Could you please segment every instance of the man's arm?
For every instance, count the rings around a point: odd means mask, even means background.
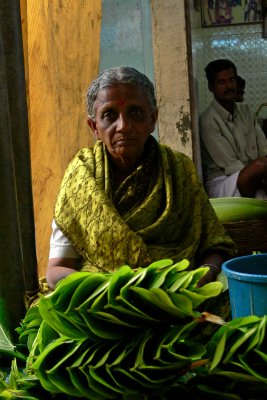
[[[240,172],[237,179],[237,187],[242,197],[247,197],[254,198],[256,193],[260,188],[266,191],[267,173],[267,157],[260,157],[246,165]]]

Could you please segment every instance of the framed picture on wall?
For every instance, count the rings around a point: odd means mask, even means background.
[[[201,0],[201,12],[202,26],[207,27],[238,24],[256,23],[262,21],[262,0]]]

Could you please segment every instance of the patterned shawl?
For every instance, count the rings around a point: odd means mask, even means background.
[[[172,151],[169,147],[160,144],[151,136],[147,143],[146,156],[141,165],[114,191],[111,164],[105,146],[98,140],[93,149],[85,148],[79,151],[68,167],[64,176],[55,208],[55,219],[57,224],[83,258],[81,269],[92,271],[112,271],[125,264],[135,267],[143,267],[156,260],[170,258],[176,262],[186,257],[194,268],[201,256],[210,250],[224,250],[230,255],[235,255],[235,246],[218,220],[199,180],[193,162],[184,154]]]

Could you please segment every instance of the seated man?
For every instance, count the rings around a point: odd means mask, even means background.
[[[257,123],[254,115],[247,104],[242,102],[236,103],[236,94],[237,86],[236,82],[237,72],[235,65],[228,59],[219,59],[209,63],[205,69],[209,90],[213,93],[214,98],[210,105],[200,117],[200,134],[204,182],[209,197],[234,197],[267,198],[267,140],[263,132]]]
[[[133,268],[144,267],[157,260],[170,257],[175,263],[185,258],[190,261],[190,268],[194,269],[204,264],[209,266],[209,271],[201,280],[200,285],[216,280],[223,261],[236,254],[235,246],[219,221],[198,178],[194,163],[186,156],[158,143],[152,136],[158,113],[153,84],[145,75],[130,67],[116,67],[102,72],[90,85],[87,95],[88,123],[97,140],[94,148],[81,149],[67,168],[56,202],[48,268],[46,276],[49,287],[54,288],[57,282],[68,275],[78,270],[112,272],[126,263]]]

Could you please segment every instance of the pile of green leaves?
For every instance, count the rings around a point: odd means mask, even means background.
[[[201,288],[196,287],[199,280],[207,271],[206,267],[191,271],[185,271],[189,265],[187,259],[175,264],[170,260],[162,260],[135,271],[126,264],[113,274],[79,272],[71,275],[61,282],[53,293],[40,299],[39,308],[43,321],[29,356],[27,364],[27,370],[36,374],[45,389],[53,393],[65,393],[71,396],[99,399],[112,399],[128,395],[134,396],[164,393],[179,377],[191,368],[193,362],[201,360],[205,352],[205,346],[193,342],[190,338],[192,331],[196,326],[201,315],[195,308],[208,298],[219,294],[223,288],[220,282],[213,282]]]
[[[37,307],[29,310],[18,331],[20,346],[24,345],[30,351],[27,357],[25,371],[28,376],[37,377],[43,388],[50,393],[63,393],[72,397],[82,397],[91,399],[120,398],[128,396],[144,396],[163,393],[197,361],[201,360],[205,352],[204,346],[191,340],[191,334],[201,317],[201,313],[195,309],[207,299],[220,293],[222,289],[221,282],[213,282],[201,288],[197,288],[197,282],[207,273],[207,268],[201,268],[188,272],[189,261],[185,260],[175,264],[170,260],[161,260],[143,268],[135,270],[126,265],[113,273],[95,273],[79,272],[71,275],[60,282],[54,292],[41,298]]]
[[[267,348],[266,335],[267,315],[260,317],[252,315],[234,319],[218,329],[208,342],[206,348],[206,356],[210,361],[205,367],[205,369],[198,370],[198,373],[189,381],[190,392],[195,394],[196,398],[215,399],[250,400],[262,400],[266,398],[267,392]]]
[[[219,367],[224,366],[224,371],[219,373],[226,376],[230,375],[241,374],[245,372],[260,381],[267,383],[267,351],[266,334],[267,316],[260,317],[254,315],[250,316],[237,318],[231,321],[214,334],[207,346],[207,354],[211,361],[209,368],[210,372],[215,371]]]
[[[17,331],[19,339],[16,347],[6,337],[5,353],[19,362],[20,368],[13,362],[10,375],[3,373],[0,377],[0,399],[11,399],[22,398],[31,400],[42,399],[120,399],[129,400],[186,398],[195,400],[218,399],[247,399],[239,396],[238,388],[244,380],[253,386],[257,383],[261,396],[267,386],[264,375],[257,370],[251,371],[250,354],[253,350],[261,352],[262,362],[259,369],[265,364],[264,356],[265,319],[257,317],[237,323],[233,320],[217,330],[207,344],[197,339],[206,319],[219,323],[221,319],[201,312],[199,307],[207,300],[220,294],[223,286],[220,282],[212,282],[200,288],[196,285],[208,268],[199,268],[193,271],[187,270],[189,264],[186,259],[174,265],[172,260],[161,260],[144,268],[132,269],[126,265],[113,273],[99,273],[79,272],[70,275],[59,283],[53,293],[41,297],[37,306],[30,308]],[[248,351],[239,356],[242,343],[249,343]],[[243,372],[237,371],[237,360],[242,366]],[[245,329],[254,331],[244,334]]]

